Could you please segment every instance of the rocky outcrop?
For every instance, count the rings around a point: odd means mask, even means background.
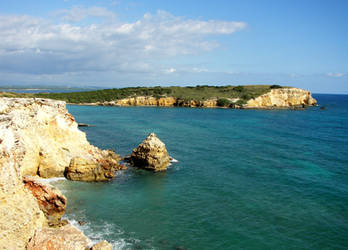
[[[131,164],[136,167],[154,171],[162,171],[166,170],[170,162],[170,158],[164,143],[159,139],[157,137],[154,133],[151,133],[138,147],[133,150],[130,159]]]
[[[45,99],[37,99],[29,98],[25,99],[15,98],[0,98],[0,121],[2,125],[1,129],[6,133],[12,135],[14,144],[13,149],[15,153],[21,175],[38,175],[45,178],[63,176],[66,168],[70,166],[70,161],[77,156],[82,158],[89,162],[98,162],[103,161],[108,152],[103,151],[89,144],[84,133],[79,130],[74,118],[69,114],[65,107],[65,102]]]
[[[72,160],[78,157],[86,160],[88,164],[93,163],[96,168],[117,169],[118,157],[112,152],[99,149],[89,144],[84,133],[79,130],[74,119],[67,111],[65,107],[65,102],[41,99],[0,98],[0,249],[24,249],[35,233],[36,240],[30,245],[31,249],[51,249],[52,244],[65,244],[64,247],[54,249],[79,249],[82,245],[86,246],[85,242],[80,245],[75,242],[74,235],[83,234],[78,230],[74,233],[69,225],[56,229],[48,228],[48,225],[56,224],[59,220],[65,209],[66,199],[59,191],[35,178],[22,178],[28,175],[38,175],[42,177],[55,177],[64,175],[65,169],[69,167]],[[68,229],[64,234],[61,228]],[[38,242],[42,242],[42,247],[34,248],[40,246]]]
[[[26,250],[44,250],[42,249],[48,250],[52,249],[77,250],[85,250],[91,242],[89,238],[87,238],[79,229],[69,224],[64,226],[57,229],[53,228],[45,228],[38,230],[35,234],[30,240],[27,246]]]
[[[311,106],[317,103],[309,91],[304,90],[297,88],[279,88],[275,89],[270,89],[267,93],[255,98],[249,100],[245,103],[239,98],[227,98],[231,104],[229,107],[234,108],[255,108],[259,109],[278,108],[289,108]],[[150,96],[138,96],[134,97],[129,97],[118,100],[100,103],[94,105],[121,106],[162,106],[171,107],[175,106],[182,107],[192,107],[215,108],[219,107],[218,102],[218,98],[211,98],[207,100],[202,100],[186,99],[171,97],[162,97],[158,98]]]
[[[43,213],[40,209],[37,201],[28,189],[26,189],[23,184],[16,153],[14,149],[15,142],[13,134],[10,132],[6,134],[4,129],[0,129],[0,211],[0,249],[24,249],[30,237],[32,237],[36,230],[41,228],[47,225],[47,221]],[[0,124],[0,128],[4,128],[2,124]]]
[[[314,106],[317,102],[312,96],[310,92],[302,89],[296,88],[279,88],[277,89],[273,89],[269,92],[254,99],[249,100],[242,108],[288,108],[300,106]]]
[[[66,197],[56,188],[51,185],[46,183],[40,178],[36,176],[28,176],[24,177],[25,188],[31,191],[31,192],[36,199],[39,205],[39,207],[44,213],[47,219],[50,226],[58,226],[61,222],[61,218],[64,214],[66,209],[67,201]]]
[[[124,169],[124,165],[119,165],[118,163],[120,159],[119,155],[118,155],[111,151],[104,151],[103,153],[104,157],[96,161],[92,160],[88,160],[80,157],[76,157],[72,159],[69,166],[66,171],[66,177],[71,180],[84,181],[107,181],[111,179],[115,176],[115,171],[119,170]]]
[[[186,100],[178,98],[172,97],[162,97],[158,98],[150,96],[138,96],[134,97],[130,97],[117,100],[113,101],[108,101],[100,103],[97,103],[97,105],[108,106],[152,106],[171,107],[175,106],[186,107],[201,107],[210,108],[217,107],[217,99],[215,98],[203,101],[193,100]]]

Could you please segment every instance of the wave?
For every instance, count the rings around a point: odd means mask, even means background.
[[[51,178],[40,178],[40,182],[41,181],[48,184],[52,184],[56,182],[64,181],[68,180],[64,177],[55,177]]]
[[[172,157],[170,157],[170,161],[171,163],[175,163],[179,162],[179,161]]]
[[[89,246],[90,247],[101,241],[106,240],[111,243],[114,249],[129,249],[135,246],[133,244],[139,244],[141,241],[135,238],[131,238],[127,239],[126,237],[121,237],[125,235],[124,231],[118,228],[115,228],[115,225],[105,222],[101,224],[97,224],[86,221],[85,223],[81,225],[78,220],[72,219],[68,216],[64,216],[70,223],[70,224],[74,226],[83,232],[86,236],[90,238],[91,242]]]

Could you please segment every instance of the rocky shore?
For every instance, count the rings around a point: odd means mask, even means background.
[[[90,240],[80,231],[61,218],[65,212],[67,201],[63,194],[58,190],[42,181],[41,178],[60,177],[65,176],[71,180],[94,181],[105,181],[110,179],[114,176],[114,172],[119,170],[119,156],[110,150],[102,150],[89,144],[84,133],[80,131],[74,119],[65,108],[65,102],[44,99],[22,98],[0,98],[0,249],[90,249]],[[94,249],[112,249],[112,245],[105,242],[98,244]]]
[[[289,109],[307,107],[316,105],[317,101],[312,96],[310,92],[302,89],[288,87],[290,88],[282,88],[272,89],[267,93],[255,98],[250,99],[244,103],[241,103],[239,98],[227,98],[229,105],[224,107],[243,109],[280,109],[287,108]],[[199,107],[204,108],[217,108],[221,107],[218,102],[219,98],[214,98],[206,100],[185,100],[171,96],[158,98],[151,96],[136,96],[110,101],[90,103],[81,103],[78,105],[105,106],[148,106],[171,107],[190,107],[195,108]]]
[[[78,129],[78,125],[73,116],[69,114],[64,101],[54,101],[49,99],[29,98],[0,98],[0,249],[113,249],[108,242],[101,242],[91,247],[91,241],[78,229],[61,219],[64,214],[68,201],[60,191],[44,182],[41,178],[62,177],[75,181],[107,181],[115,177],[115,172],[125,169],[125,165],[120,165],[120,156],[110,150],[102,150],[92,145],[88,142],[84,133]],[[286,108],[303,107],[315,105],[316,101],[308,91],[295,88],[279,88],[253,99],[240,106],[229,106],[236,108]],[[170,158],[163,142],[158,139],[155,134],[150,134],[132,153],[129,159],[132,166],[156,172],[166,170],[169,165]],[[166,97],[158,98],[137,96],[109,102],[91,104],[95,105],[130,106],[162,106],[169,107],[176,106],[213,108],[218,106],[217,99],[183,102],[175,97]],[[233,103],[239,100],[229,100]]]

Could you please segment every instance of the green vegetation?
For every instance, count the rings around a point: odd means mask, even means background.
[[[271,84],[270,89],[275,89],[282,88],[282,86],[278,85],[272,85]]]
[[[232,101],[231,103],[231,100],[225,98],[221,98],[217,100],[217,106],[223,107],[227,107],[231,105]]]
[[[198,85],[194,87],[159,87],[161,86],[153,87],[133,87],[117,89],[108,89],[92,91],[63,93],[46,93],[30,94],[0,93],[0,96],[8,95],[22,97],[36,97],[63,100],[69,103],[90,103],[110,101],[116,100],[129,97],[142,96],[152,96],[157,98],[164,97],[175,97],[181,100],[186,101],[194,100],[201,101],[212,99],[218,99],[218,106],[229,106],[235,98],[240,98],[239,103],[244,103],[251,98],[255,98],[267,92],[272,88],[278,87],[280,85],[258,85],[236,86],[218,86]]]

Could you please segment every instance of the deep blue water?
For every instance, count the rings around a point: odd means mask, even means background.
[[[179,160],[166,173],[152,173],[130,168],[108,183],[84,183],[65,181],[56,184],[65,192],[68,199],[67,217],[73,221],[82,220],[88,223],[81,227],[86,234],[95,240],[106,239],[114,243],[115,248],[126,249],[174,249],[181,246],[187,249],[343,249],[348,247],[348,95],[315,95],[319,103],[327,108],[313,107],[302,111],[280,110],[248,110],[134,107],[103,107],[67,106],[78,121],[97,126],[83,128],[90,142],[104,149],[110,148],[122,155],[128,154],[151,132],[155,132],[166,145],[170,155]]]

